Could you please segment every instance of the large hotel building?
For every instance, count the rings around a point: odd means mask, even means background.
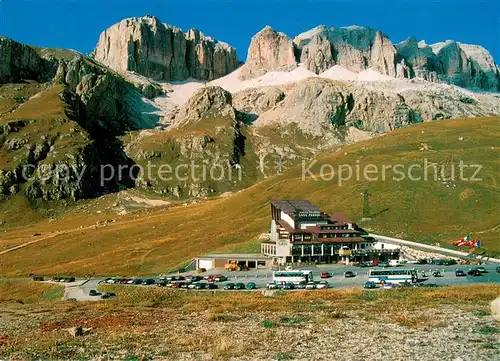
[[[359,227],[342,214],[326,214],[308,201],[302,200],[276,200],[270,202],[271,208],[271,225],[270,240],[261,244],[261,252],[271,258],[278,264],[285,264],[306,262],[329,263],[341,262],[347,264],[354,261],[385,260],[399,257],[399,251],[394,249],[386,249]]]

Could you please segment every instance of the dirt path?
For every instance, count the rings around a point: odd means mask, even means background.
[[[42,237],[35,240],[24,243],[10,248],[2,251],[1,250],[0,255],[3,255],[14,251],[45,240],[56,237],[57,236],[68,234],[79,231],[87,230],[95,227],[95,225],[94,225],[86,227],[70,229],[70,230],[61,231],[57,231],[47,236]]]

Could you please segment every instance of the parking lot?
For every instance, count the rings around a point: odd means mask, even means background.
[[[475,266],[464,266],[460,265],[444,266],[410,264],[412,265],[401,266],[397,268],[414,268],[418,271],[420,284],[425,285],[433,284],[438,286],[455,285],[462,285],[476,283],[500,283],[500,273],[497,272],[496,265],[487,265],[483,266],[487,272],[483,273],[479,276],[471,276],[467,275],[469,269],[475,268]],[[327,280],[329,288],[336,288],[340,289],[351,288],[361,288],[368,279],[368,272],[370,268],[363,268],[354,266],[338,265],[326,265],[322,266],[304,267],[300,270],[311,270],[315,282]],[[265,289],[267,284],[273,281],[273,272],[269,270],[233,271],[227,271],[223,269],[215,269],[199,274],[192,272],[175,274],[175,276],[198,276],[206,278],[202,280],[197,280],[194,282],[208,283],[207,278],[211,275],[221,275],[228,278],[221,282],[215,281],[218,290],[223,290],[225,285],[229,283],[242,283],[246,286],[249,283],[254,283],[257,289]],[[157,286],[160,284],[170,288],[177,281],[169,282],[165,282],[165,278],[160,277],[144,278],[125,278],[129,282],[124,284],[124,278],[117,277],[109,279],[99,279],[98,282],[105,283],[121,283],[127,286]],[[347,271],[352,271],[356,276],[347,279],[343,273]],[[463,270],[466,276],[458,277],[454,274],[456,270]],[[327,272],[332,276],[326,279],[319,278],[322,272]],[[439,269],[441,276],[437,277],[432,276],[432,271]],[[150,285],[145,285],[140,281],[149,280]],[[422,271],[426,271],[427,277],[422,277]],[[193,285],[190,289],[200,289]],[[188,289],[186,284],[183,288]],[[93,280],[92,284],[97,281]]]

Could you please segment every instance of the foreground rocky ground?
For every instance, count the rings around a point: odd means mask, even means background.
[[[488,306],[490,300],[500,293],[500,286],[447,287],[449,288],[368,292],[359,290],[299,292],[264,297],[260,292],[246,293],[214,292],[183,292],[161,289],[107,287],[107,291],[116,291],[117,299],[94,303],[79,303],[50,300],[46,297],[19,299],[2,291],[0,319],[0,347],[2,358],[7,359],[176,360],[468,360],[494,360],[500,357],[500,328],[491,316]],[[83,335],[74,336],[74,327],[82,327]]]

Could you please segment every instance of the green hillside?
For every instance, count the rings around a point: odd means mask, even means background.
[[[347,146],[329,154],[323,154],[310,169],[314,177],[318,177],[322,166],[324,179],[315,179],[310,175],[302,178],[302,166],[286,170],[283,175],[269,178],[243,191],[224,197],[203,201],[196,204],[116,217],[116,221],[103,228],[78,228],[92,225],[81,214],[69,213],[62,219],[52,222],[43,221],[32,226],[12,229],[2,235],[10,245],[23,243],[35,230],[44,236],[57,229],[65,229],[69,231],[1,256],[2,274],[10,276],[35,272],[40,273],[155,274],[183,264],[198,254],[231,250],[252,250],[257,246],[256,237],[269,229],[269,199],[307,199],[329,212],[343,212],[368,230],[426,243],[437,243],[450,246],[453,241],[467,234],[481,239],[487,251],[500,254],[499,204],[500,200],[500,145],[500,117],[428,122],[400,129],[379,137]],[[473,168],[465,168],[463,180],[435,180],[431,172],[426,180],[399,179],[401,174],[387,168],[399,164],[407,171],[414,163],[423,167],[425,160],[445,167],[444,176],[449,177],[452,165],[458,168],[461,161],[465,164],[482,166],[475,180],[471,179],[475,172]],[[338,166],[348,164],[362,168],[371,164],[379,169],[379,180],[354,179],[343,181],[340,185],[338,175],[330,176],[330,165],[336,170]],[[366,189],[370,192],[371,221],[360,222],[363,205],[361,192]],[[416,167],[413,170],[413,177],[424,176]],[[382,166],[386,166],[385,180],[381,179]]]

